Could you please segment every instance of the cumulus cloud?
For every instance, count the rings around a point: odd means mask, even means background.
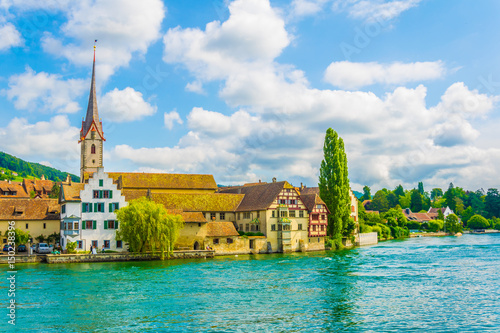
[[[143,99],[142,93],[135,90],[132,88],[128,87],[122,90],[115,88],[115,89],[105,94],[102,98],[99,105],[100,115],[105,119],[112,122],[126,122],[139,120],[156,113],[157,107],[150,104]]]
[[[379,0],[352,0],[348,1],[342,0],[336,0],[333,5],[333,9],[337,11],[347,11],[350,17],[371,22],[374,21],[386,21],[397,17],[402,13],[407,10],[418,5],[421,0],[395,0],[391,1]]]
[[[72,169],[77,171],[79,160],[78,142],[79,134],[79,129],[71,125],[66,115],[57,115],[50,119],[50,121],[43,121],[31,124],[24,118],[13,118],[6,127],[0,129],[0,150],[10,152],[19,157],[30,157],[30,160],[37,159],[47,159],[52,161],[55,165],[60,166],[66,163],[64,170]]]
[[[132,0],[97,0],[92,2],[86,1],[72,2],[66,6],[61,5],[67,18],[61,29],[64,38],[57,38],[47,32],[42,40],[44,50],[57,56],[61,56],[78,65],[88,65],[92,58],[92,42],[98,38],[97,64],[99,75],[98,79],[104,81],[119,68],[128,65],[133,53],[145,54],[149,46],[160,37],[161,23],[165,15],[166,10],[161,0],[145,0],[140,2]]]
[[[175,122],[179,124],[183,124],[183,122],[179,114],[174,110],[169,113],[164,113],[164,126],[170,130],[173,128]]]
[[[23,46],[24,41],[20,33],[12,23],[6,23],[0,26],[0,51],[8,49],[12,47]]]
[[[329,83],[340,88],[347,89],[354,89],[379,83],[386,84],[404,84],[409,82],[431,80],[441,78],[446,72],[444,64],[440,61],[430,62],[399,63],[385,64],[380,64],[375,62],[363,63],[355,63],[347,61],[332,62],[325,71],[324,80]]]
[[[82,95],[84,91],[88,88],[84,80],[78,79],[72,79],[64,80],[60,75],[54,74],[50,74],[43,72],[37,73],[29,67],[26,67],[25,73],[14,75],[9,78],[8,89],[1,91],[6,94],[9,100],[13,101],[16,109],[23,109],[33,111],[53,111],[61,113],[75,113],[81,109],[75,99]]]
[[[293,0],[290,11],[290,16],[293,18],[298,18],[306,16],[313,15],[321,11],[324,7],[324,5],[330,0]]]

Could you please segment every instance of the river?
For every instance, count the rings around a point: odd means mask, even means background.
[[[150,331],[181,332],[215,331],[220,332],[313,332],[318,331],[369,332],[414,331],[429,332],[500,331],[500,234],[490,235],[465,235],[461,237],[421,238],[385,242],[373,246],[335,252],[282,254],[229,257],[219,257],[214,259],[143,262],[50,265],[36,264],[18,265],[16,288],[16,331],[71,332],[91,331],[110,332],[146,332]],[[1,282],[0,298],[2,305],[3,329],[13,328],[7,322],[7,282]],[[0,267],[3,275],[7,277],[6,267]]]

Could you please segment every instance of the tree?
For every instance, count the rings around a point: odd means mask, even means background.
[[[45,238],[47,237],[42,234],[41,234],[38,236],[34,238],[40,243],[42,243],[47,239]]]
[[[450,214],[446,217],[445,224],[445,230],[448,232],[452,234],[455,234],[459,232],[462,232],[462,227],[460,224],[458,216],[454,214]]]
[[[319,179],[319,183],[320,197],[326,204],[331,213],[328,217],[328,222],[327,235],[333,239],[339,239],[348,225],[350,214],[349,182],[348,177],[347,160],[343,141],[333,129],[329,128],[326,132],[323,150],[324,154],[324,158],[321,163]]]
[[[399,197],[393,192],[389,192],[386,197],[389,205],[389,208],[393,208],[397,206],[399,203]]]
[[[184,222],[181,216],[169,214],[163,205],[154,202],[144,197],[130,201],[128,206],[120,208],[116,213],[117,218],[120,222],[119,230],[117,232],[117,238],[129,243],[129,248],[135,252],[141,252],[152,251],[154,255],[158,249],[163,260],[166,252],[168,258],[170,257],[180,230],[184,227]]]
[[[437,219],[441,220],[445,220],[444,213],[443,215],[443,211],[440,207],[438,210],[438,214]]]
[[[490,225],[487,219],[479,215],[473,215],[475,216],[471,217],[467,224],[467,226],[471,229],[485,229],[489,227]]]
[[[398,196],[398,198],[405,195],[405,193],[404,189],[401,184],[397,186],[393,192],[394,192],[394,194]]]
[[[436,200],[438,198],[443,196],[443,192],[441,188],[433,188],[431,192],[431,200]]]
[[[411,204],[411,192],[409,191],[407,192],[406,192],[404,196],[400,196],[399,199],[399,203],[402,208],[410,208]]]
[[[422,196],[419,192],[418,190],[413,189],[411,192],[411,210],[415,212],[417,212],[421,211],[423,207],[423,203]]]
[[[369,200],[371,200],[371,195],[370,191],[371,191],[369,186],[364,186],[363,189],[363,193],[364,191],[362,198],[361,196],[360,201]]]
[[[68,242],[66,246],[67,253],[72,254],[72,253],[76,253],[76,249],[77,243],[76,241],[74,242]]]
[[[25,244],[29,241],[30,237],[30,235],[29,231],[27,231],[25,232],[20,229],[16,228],[14,229],[15,235],[15,242],[16,246],[20,245]]]
[[[47,237],[47,242],[50,243],[54,243],[54,244],[58,242],[60,238],[60,234],[59,234],[56,232],[55,232],[51,234]]]
[[[475,215],[474,210],[471,206],[469,206],[460,214],[462,222],[464,223],[464,226],[466,226],[470,218],[474,215]]]
[[[486,213],[488,218],[495,217],[500,217],[500,196],[499,191],[495,188],[489,188],[485,198],[485,207]]]
[[[389,203],[387,199],[387,194],[384,190],[380,190],[376,192],[374,197],[371,203],[371,209],[377,211],[381,212],[385,212],[389,210]]]
[[[423,182],[419,182],[418,185],[418,190],[421,195],[424,195],[425,192]]]
[[[450,183],[448,190],[445,192],[443,198],[444,196],[446,206],[447,206],[454,211],[455,211],[456,205],[455,197],[456,197],[454,190],[454,186],[453,183]]]
[[[56,181],[53,186],[50,193],[49,198],[51,198],[58,199],[59,197],[60,190],[60,186]]]

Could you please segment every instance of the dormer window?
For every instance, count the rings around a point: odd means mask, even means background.
[[[91,149],[91,154],[95,154],[96,153],[96,149],[95,144],[92,144]],[[93,132],[92,134],[94,134]]]

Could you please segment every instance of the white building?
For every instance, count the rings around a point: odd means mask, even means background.
[[[68,242],[77,242],[76,250],[85,251],[90,251],[91,246],[100,251],[103,245],[106,250],[121,251],[126,251],[125,244],[116,239],[116,231],[119,227],[119,223],[116,218],[115,210],[128,205],[117,186],[113,181],[114,180],[106,175],[103,168],[98,168],[91,178],[85,184],[68,182],[62,183],[60,196],[61,212],[61,245],[65,250]]]

